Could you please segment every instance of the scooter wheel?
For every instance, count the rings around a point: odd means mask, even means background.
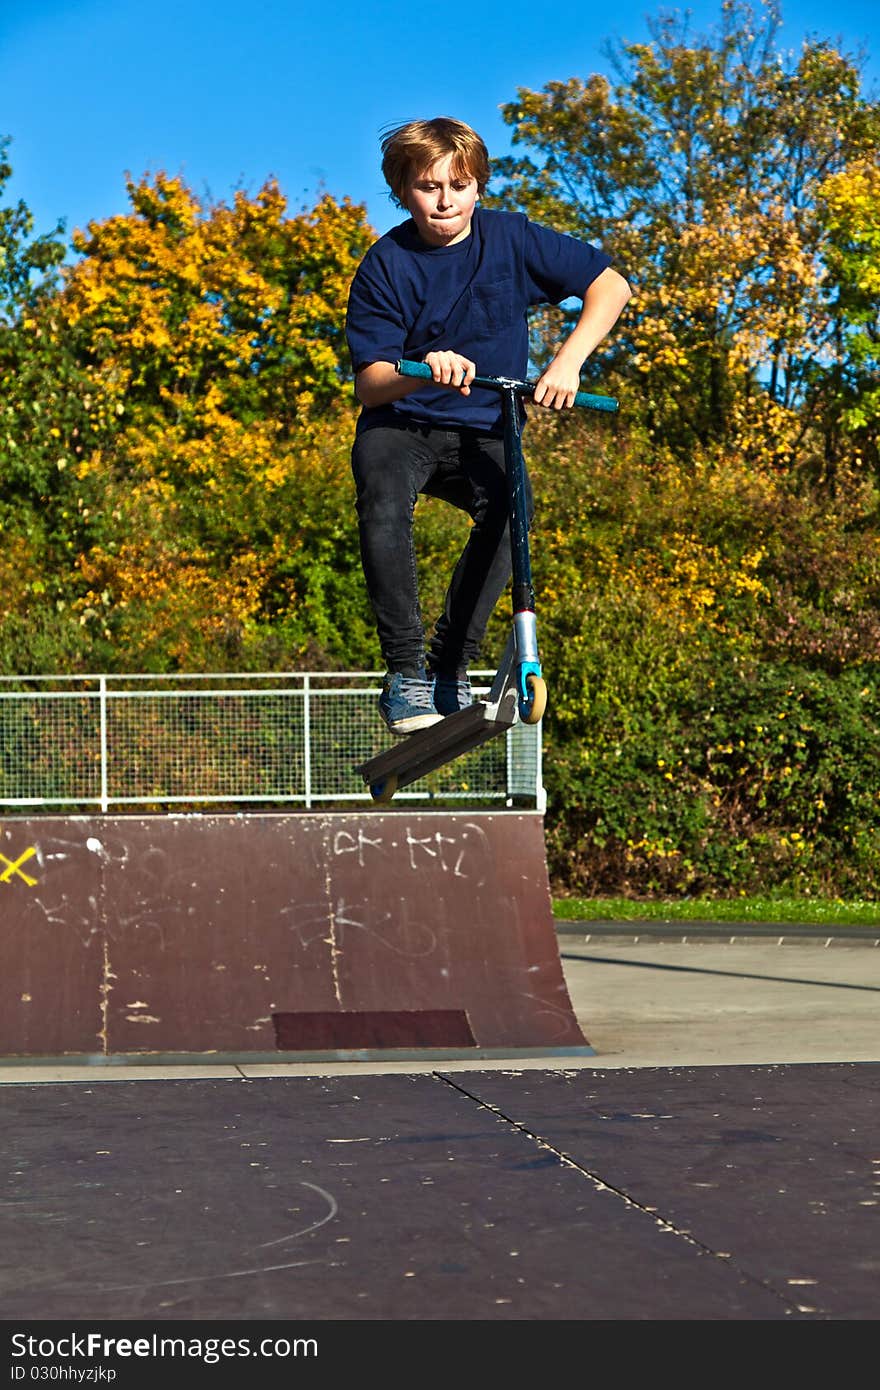
[[[531,700],[525,715],[521,715],[523,722],[527,724],[537,724],[542,718],[546,709],[547,701],[547,688],[546,683],[542,677],[530,673],[526,678],[526,685],[531,695]]]
[[[392,773],[388,777],[370,784],[370,793],[374,802],[381,805],[390,805],[398,787],[398,777]]]

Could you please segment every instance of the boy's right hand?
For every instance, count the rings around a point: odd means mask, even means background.
[[[476,374],[476,364],[453,350],[430,351],[423,360],[431,369],[433,379],[436,384],[445,386],[455,390],[465,396],[470,394],[470,386]]]

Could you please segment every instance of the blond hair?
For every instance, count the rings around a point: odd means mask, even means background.
[[[489,156],[485,143],[471,127],[460,121],[447,117],[409,122],[388,132],[382,140],[382,171],[394,202],[404,208],[408,182],[429,169],[439,160],[450,154],[454,156],[451,170],[454,177],[477,180],[479,194],[484,193],[490,174]]]

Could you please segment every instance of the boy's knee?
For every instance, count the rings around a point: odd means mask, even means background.
[[[413,493],[410,480],[393,469],[385,469],[381,466],[366,470],[359,476],[355,475],[357,488],[356,507],[360,519],[391,523],[397,519],[409,522],[412,517],[416,499]]]
[[[356,506],[359,524],[364,535],[377,535],[381,533],[404,536],[412,531],[413,508],[397,498],[379,498],[369,496],[357,499]]]

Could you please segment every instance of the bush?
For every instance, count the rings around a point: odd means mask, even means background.
[[[868,897],[880,891],[880,658],[875,607],[880,590],[880,553],[872,489],[853,487],[842,502],[795,478],[753,473],[739,463],[709,458],[659,469],[621,429],[616,442],[594,422],[535,422],[530,441],[531,466],[540,508],[532,543],[541,647],[551,697],[544,723],[548,850],[553,884],[559,892],[638,894],[730,893],[769,890]]]

